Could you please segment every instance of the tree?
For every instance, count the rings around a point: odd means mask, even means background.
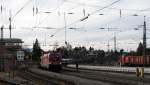
[[[120,55],[122,55],[124,53],[124,49],[121,49],[120,51]]]
[[[31,60],[32,56],[32,52],[31,49],[27,48],[24,48],[23,50],[25,54],[25,60]]]
[[[90,47],[89,50],[90,51],[94,50],[94,48],[92,47]]]
[[[137,55],[141,56],[143,51],[143,44],[140,42],[136,52],[137,54]]]
[[[38,61],[40,60],[40,56],[42,55],[42,51],[39,44],[38,40],[36,39],[35,43],[33,45],[32,58],[33,60]]]
[[[146,51],[147,55],[150,55],[150,48],[147,48]]]

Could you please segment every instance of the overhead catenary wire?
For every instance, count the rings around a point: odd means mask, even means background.
[[[1,3],[0,10],[1,14],[3,11],[3,5]]]
[[[121,17],[118,18],[110,21],[104,24],[100,25],[100,27],[102,27],[109,24],[114,23],[116,23],[118,20],[120,23],[120,19],[126,18],[132,16],[134,16],[136,14],[138,16],[137,14],[138,14],[144,11],[145,10],[149,9],[150,8],[145,8],[147,9],[144,9],[140,11],[137,12],[137,13],[133,14],[131,14],[124,16],[123,12],[121,12]]]
[[[102,25],[101,26],[107,25],[108,24],[113,23],[119,20],[120,22],[120,19],[122,16],[123,15],[122,11],[125,10],[132,11],[136,11],[140,13],[146,11],[150,11],[149,9],[150,9],[150,8],[143,9],[142,10],[136,9],[126,9],[118,8],[114,8],[107,6],[109,7],[106,6],[102,8],[102,9],[106,7],[108,8],[106,9],[113,9],[121,11],[120,12],[120,18],[115,19],[116,20],[109,21],[109,22]],[[89,5],[90,4],[81,3],[68,0],[67,1],[67,2],[79,5],[83,5],[93,7],[103,7],[101,6]],[[85,17],[80,20],[83,21],[89,17],[90,15],[86,16]],[[113,3],[111,4],[113,4],[117,2],[117,1]],[[129,16],[131,16],[130,14]],[[128,17],[127,15],[126,17]]]
[[[66,29],[67,27],[77,23],[84,20],[85,19],[89,17],[89,16],[94,14],[98,12],[99,11],[111,6],[116,3],[120,1],[121,0],[116,0],[118,1],[115,1],[108,5],[104,7],[93,12],[89,14],[85,17],[82,19],[80,19],[68,25],[67,26],[66,24]],[[65,28],[65,27],[63,27],[59,29],[50,36],[53,37],[53,36],[64,28]]]
[[[106,6],[104,6],[104,7],[97,10],[91,13],[90,13],[86,16],[81,19],[81,21],[83,21],[87,19],[88,19],[88,17],[106,8],[107,8],[120,1],[121,0],[116,0],[118,1],[115,1],[112,3]]]
[[[149,9],[148,7],[147,9],[139,10],[137,10],[138,12],[142,12],[148,9]],[[116,20],[120,20],[120,19],[122,16],[122,14],[120,14],[120,18]],[[60,31],[56,31],[54,34],[58,33]],[[115,22],[114,21],[114,20],[110,22],[109,23]],[[131,16],[130,14],[129,16]],[[115,3],[115,2],[114,1],[114,3]],[[112,4],[113,4],[113,3],[112,2]],[[108,5],[108,7],[109,7],[109,6]],[[86,17],[87,17],[87,16],[86,15]],[[126,15],[126,17],[127,17],[127,16]],[[108,24],[108,23],[107,22],[107,24]],[[53,34],[53,36],[54,36],[54,35]]]
[[[123,11],[122,13],[122,9],[120,9],[120,17],[116,19],[110,21],[104,24],[100,25],[100,27],[102,27],[109,24],[114,23],[118,22],[117,21],[121,22],[122,19],[128,17],[137,15],[135,16],[139,16],[136,14],[138,14],[146,10],[150,9],[150,8],[145,8],[147,9],[138,10],[137,13],[126,15],[128,16],[124,16]],[[136,30],[136,28],[133,29]],[[137,29],[139,28],[138,26]],[[143,14],[143,16],[144,16],[144,15]]]
[[[38,4],[38,0],[34,0],[33,3],[33,16],[39,12]]]
[[[13,17],[12,15],[12,19],[14,19],[25,7],[29,4],[31,0],[29,0],[17,11],[14,15]]]
[[[31,0],[29,0],[16,12],[13,16],[11,13],[11,20],[13,21],[16,16],[29,4]],[[6,22],[6,25],[10,23],[8,22]],[[11,11],[12,10],[9,10],[9,15]],[[10,18],[10,17],[9,16],[9,18]]]
[[[104,6],[95,5],[83,3],[73,1],[69,0],[66,0],[66,2],[74,4],[83,6],[84,5],[89,7],[100,8],[100,7],[103,8]],[[134,9],[122,8],[109,7],[106,9],[108,9],[121,10],[119,9],[123,10],[130,11],[150,11],[150,8],[147,8],[143,10],[139,9]]]
[[[102,7],[102,8],[95,11],[91,13],[90,14],[89,16],[94,14],[100,11],[113,5],[116,3],[117,3],[121,0],[116,0],[118,1],[115,1],[112,3],[106,6]]]
[[[1,3],[0,6],[0,13],[3,13],[4,9],[4,0],[1,0],[0,3]]]
[[[66,1],[67,1],[68,0],[66,0]],[[79,22],[80,22],[80,21],[79,20]]]
[[[119,2],[120,0],[118,0],[98,10],[97,10],[89,14],[83,18],[79,20],[79,21],[83,21],[86,19],[91,15],[95,14],[97,12],[111,6],[116,3]],[[42,20],[42,22],[38,23],[36,26],[39,26],[45,20],[45,18],[47,18],[49,15]],[[56,33],[57,33],[57,30]],[[65,1],[64,1],[65,2]],[[84,5],[84,4],[83,5]],[[57,7],[58,8],[58,7]],[[78,20],[77,21],[78,21]]]
[[[76,21],[72,23],[61,28],[58,28],[55,32],[51,34],[51,38],[52,37],[56,34],[62,30],[66,27],[73,25],[79,22],[80,22],[80,20],[76,20]]]
[[[39,26],[41,24],[46,20],[44,19],[48,19],[46,18],[50,16],[50,14],[48,14],[45,18],[40,21],[42,22],[40,22],[33,27],[35,27]],[[64,0],[60,5],[57,5],[57,7],[50,11],[55,11],[61,7],[65,2]]]

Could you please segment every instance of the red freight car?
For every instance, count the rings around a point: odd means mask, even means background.
[[[56,52],[43,52],[42,56],[41,57],[40,67],[46,69],[50,70],[51,71],[57,71],[61,70],[61,61],[62,55],[60,53]]]
[[[126,55],[122,55],[119,60],[120,64],[123,66],[150,66],[150,56],[143,56],[145,57],[141,56],[132,56]]]

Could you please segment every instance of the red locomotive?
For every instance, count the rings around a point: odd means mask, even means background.
[[[126,55],[122,55],[119,60],[120,64],[123,66],[150,66],[150,56],[132,56]]]
[[[41,57],[40,67],[46,69],[50,70],[51,71],[60,71],[61,69],[61,65],[62,67],[61,63],[61,59],[62,57],[61,53],[57,52],[43,52],[42,56]]]

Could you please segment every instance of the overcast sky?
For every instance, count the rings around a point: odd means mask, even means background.
[[[73,47],[76,46],[87,46],[85,47],[93,46],[97,49],[101,49],[108,50],[108,42],[110,46],[110,50],[114,48],[114,34],[116,34],[117,42],[117,49],[119,50],[123,48],[127,51],[131,50],[135,50],[137,47],[139,42],[142,42],[142,39],[144,16],[146,16],[147,29],[150,29],[150,4],[149,6],[150,0],[122,0],[112,5],[111,4],[118,0],[0,0],[1,9],[0,12],[0,26],[4,25],[7,29],[9,23],[8,19],[10,15],[12,18],[12,27],[16,29],[12,29],[12,37],[16,38],[20,38],[24,40],[24,45],[32,45],[36,38],[38,39],[43,49],[44,48],[53,48],[48,45],[52,45],[57,42],[60,46],[64,45],[65,39],[65,20],[66,22],[66,41],[70,43]],[[149,36],[149,30],[147,30],[147,46],[150,47]],[[5,35],[4,36],[8,38],[9,36],[9,29],[4,30]],[[79,21],[89,14],[91,15],[85,21]],[[45,27],[54,28],[52,29],[45,29]],[[139,30],[134,30],[134,28],[138,28],[139,26]],[[42,28],[32,28],[34,27],[44,27]],[[36,14],[36,8],[39,9]],[[136,14],[140,16],[132,16]],[[70,28],[78,28],[76,29],[68,29]],[[49,36],[54,35],[53,38]],[[99,29],[103,27],[105,29]],[[42,46],[46,44],[48,46]],[[108,7],[105,6],[111,5]],[[106,7],[102,10],[103,7]]]

